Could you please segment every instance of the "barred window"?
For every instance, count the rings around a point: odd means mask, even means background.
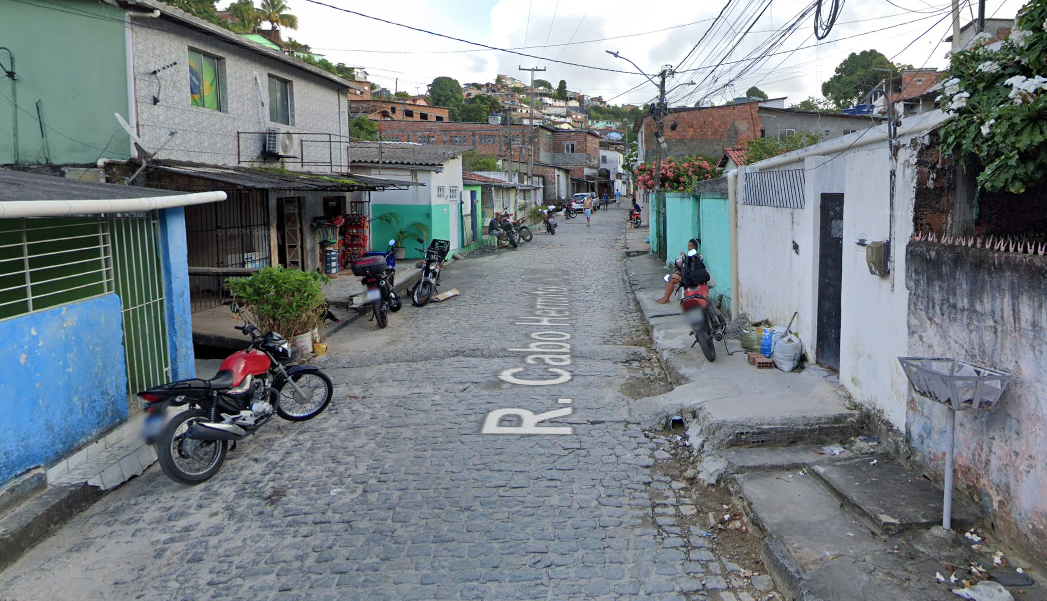
[[[419,135],[418,138],[418,142],[422,144],[436,144],[436,137],[432,135]]]
[[[496,135],[479,135],[479,143],[486,145],[496,144],[498,143]]]
[[[443,186],[438,186],[437,189],[437,198],[441,198],[441,199],[445,197],[445,187]]]
[[[458,186],[450,186],[449,189],[449,200],[453,201],[458,200]]]
[[[518,135],[512,135],[510,139],[511,140],[511,144],[516,145],[520,145],[522,142],[522,136]]]
[[[775,170],[763,172],[749,172],[744,174],[744,185],[742,191],[742,204],[750,205],[800,209],[804,208],[805,169],[799,169]]]
[[[450,137],[450,143],[453,145],[467,145],[467,136],[458,135],[454,135]]]

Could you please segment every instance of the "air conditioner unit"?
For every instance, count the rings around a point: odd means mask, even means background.
[[[271,156],[286,158],[294,157],[295,140],[293,134],[289,132],[284,132],[274,129],[270,129],[266,131],[265,146],[265,154]]]

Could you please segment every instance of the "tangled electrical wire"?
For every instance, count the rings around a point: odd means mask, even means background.
[[[842,11],[845,0],[832,0],[827,14],[823,14],[823,0],[817,0],[815,8],[814,31],[815,36],[818,40],[822,40],[828,36]]]

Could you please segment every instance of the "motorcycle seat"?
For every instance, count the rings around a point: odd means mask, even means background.
[[[165,384],[156,388],[156,390],[178,393],[182,392],[197,391],[224,390],[231,387],[233,383],[233,373],[228,370],[220,370],[210,379],[205,379],[197,378],[182,380]]]

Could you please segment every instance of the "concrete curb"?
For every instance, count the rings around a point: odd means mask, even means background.
[[[14,563],[26,552],[72,518],[103,497],[106,492],[87,484],[53,486],[28,499],[0,519],[0,571]]]

